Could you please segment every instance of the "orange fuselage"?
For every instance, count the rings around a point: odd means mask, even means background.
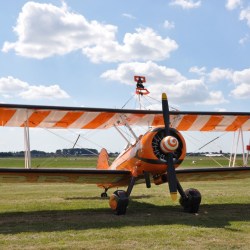
[[[160,158],[159,155],[157,156],[154,151],[155,138],[158,136],[159,131],[162,132],[163,128],[155,128],[150,130],[145,134],[140,136],[136,142],[132,145],[128,146],[117,158],[110,167],[110,169],[127,170],[131,171],[133,176],[139,176],[143,175],[143,172],[148,172],[153,175],[164,174],[167,170],[167,164],[166,160]],[[178,131],[174,130],[178,137],[181,142],[182,149],[177,161],[175,162],[174,167],[177,168],[180,164],[184,158],[186,153],[186,148],[184,139]]]

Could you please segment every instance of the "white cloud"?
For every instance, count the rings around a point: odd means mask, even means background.
[[[245,83],[242,83],[233,90],[231,91],[231,95],[236,98],[239,99],[249,99],[250,97],[250,85]]]
[[[25,90],[29,87],[29,84],[18,79],[11,77],[13,76],[7,76],[9,77],[4,77],[0,78],[0,93],[2,94],[14,92],[17,92]]]
[[[173,22],[166,20],[164,22],[164,27],[167,29],[171,29],[175,28],[175,26],[174,22]]]
[[[153,62],[149,61],[150,62],[142,63],[137,62],[131,63],[124,63],[119,65],[117,69],[113,70],[109,70],[104,73],[100,76],[109,80],[118,81],[127,84],[135,84],[132,79],[134,75],[142,75],[146,76],[147,81],[145,86],[150,92],[150,96],[158,100],[162,92],[166,92],[171,98],[171,103],[175,102],[175,105],[191,103],[194,104],[207,104],[212,105],[226,102],[226,101],[221,91],[210,91],[205,84],[203,79],[187,79],[176,70],[172,68],[168,68],[164,66],[160,66]]]
[[[233,81],[236,85],[235,89],[232,90],[231,93],[232,96],[237,99],[245,99],[250,98],[250,68],[239,71],[235,71],[233,74]]]
[[[209,75],[209,80],[212,82],[217,82],[221,80],[231,80],[233,75],[232,70],[228,69],[226,69],[214,68]]]
[[[151,61],[147,61],[149,62],[141,63],[140,62],[124,63],[118,65],[117,69],[113,70],[109,70],[105,72],[101,75],[102,78],[106,78],[108,80],[118,81],[127,84],[134,84],[133,79],[134,75],[139,75],[146,76],[147,82],[150,84],[156,84],[164,82],[168,84],[171,84],[176,83],[180,81],[185,80],[185,77],[181,75],[178,71],[172,68],[168,68],[164,66],[160,66],[155,63]]]
[[[201,6],[201,1],[184,0],[183,0],[172,0],[170,4],[171,5],[176,5],[182,7],[184,9],[190,9],[197,8]]]
[[[207,87],[202,79],[190,79],[179,82],[175,84],[165,84],[151,85],[149,88],[151,94],[156,98],[163,92],[167,92],[171,98],[171,102],[177,104],[198,104],[213,105],[227,102],[224,97],[222,91],[209,91]]]
[[[240,16],[240,20],[246,20],[249,27],[250,25],[250,7],[247,8],[242,10],[241,9]]]
[[[45,86],[39,85],[41,86],[29,86],[29,88],[27,90],[20,93],[18,95],[24,99],[30,99],[28,100],[35,99],[60,99],[69,98],[69,95],[57,85]]]
[[[241,71],[235,71],[233,74],[233,79],[234,83],[239,84],[245,83],[249,85],[250,85],[250,68],[246,69],[245,69]]]
[[[197,73],[196,74],[201,76],[205,75],[206,71],[206,67],[200,67],[194,66],[190,68],[189,71],[189,72],[193,73]]]
[[[15,42],[5,42],[2,48],[3,53],[14,50],[18,55],[40,59],[46,58],[56,55],[63,55],[79,49],[93,62],[115,62],[137,60],[162,60],[168,58],[171,52],[178,48],[177,42],[169,38],[163,38],[150,28],[140,29],[136,29],[136,33],[125,33],[122,45],[116,39],[117,27],[113,25],[103,24],[95,20],[89,21],[83,16],[69,11],[65,3],[62,7],[58,7],[51,4],[45,4],[29,2],[24,5],[16,23],[14,29],[19,39]]]
[[[44,86],[44,85],[37,86],[29,84],[11,76],[6,77],[0,78],[0,94],[5,98],[9,98],[20,97],[24,99],[56,99],[69,98],[69,95],[57,85]]]
[[[232,10],[238,8],[236,7],[241,7],[242,5],[242,0],[227,0],[226,4],[226,8],[229,10]]]
[[[84,16],[68,11],[67,7],[64,3],[62,7],[57,7],[51,4],[43,4],[32,2],[28,2],[23,6],[22,11],[19,15],[16,26],[14,28],[19,40],[13,43],[5,42],[2,51],[7,52],[12,49],[18,54],[22,56],[31,57],[40,59],[55,55],[62,55],[81,48],[85,46],[92,46],[105,40],[113,40],[117,29],[117,27],[110,25],[106,25],[99,23],[96,21],[87,21]]]
[[[89,57],[92,62],[102,62],[100,61],[109,62],[116,62],[127,61],[140,60],[144,61],[151,60],[161,60],[165,59],[169,57],[171,52],[177,49],[178,47],[177,43],[173,40],[169,38],[163,38],[155,33],[151,28],[147,28],[143,29],[139,28],[140,29],[136,29],[136,33],[126,33],[124,37],[122,45],[115,41],[103,41],[103,43],[92,47],[83,48],[83,53]]]

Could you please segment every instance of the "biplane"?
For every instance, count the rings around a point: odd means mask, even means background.
[[[183,189],[180,182],[189,181],[212,181],[250,177],[250,166],[238,167],[178,169],[186,155],[186,142],[180,131],[250,131],[250,113],[236,112],[200,112],[170,111],[167,95],[162,93],[162,110],[107,109],[103,108],[69,107],[30,105],[0,104],[0,125],[4,127],[23,127],[28,136],[28,130],[33,128],[78,129],[107,129],[113,127],[126,139],[120,130],[121,126],[126,126],[136,140],[132,143],[127,139],[127,146],[110,165],[107,149],[101,149],[98,159],[97,167],[93,169],[52,169],[44,168],[35,169],[31,168],[28,157],[26,161],[28,168],[0,168],[0,183],[73,183],[96,184],[103,189],[100,197],[107,197],[107,191],[111,188],[118,188],[109,198],[109,205],[116,215],[125,215],[129,203],[129,199],[135,184],[145,182],[147,188],[151,188],[151,182],[157,185],[168,183],[170,195],[173,200],[177,200],[177,192],[180,196],[179,202],[186,212],[197,213],[201,202],[201,194],[196,188]],[[150,127],[144,135],[137,136],[132,129],[134,125]],[[124,191],[121,187],[127,187]]]

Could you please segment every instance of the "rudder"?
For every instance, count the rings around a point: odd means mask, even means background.
[[[108,169],[109,167],[109,156],[107,151],[104,147],[100,152],[97,163],[97,169]]]

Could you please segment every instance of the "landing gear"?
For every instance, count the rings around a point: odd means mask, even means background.
[[[107,198],[108,197],[107,192],[109,188],[104,188],[105,191],[102,193],[101,194],[101,198]]]
[[[111,208],[115,213],[117,215],[122,215],[126,214],[126,210],[129,202],[129,198],[128,197],[127,192],[126,192],[122,190],[116,190],[110,197],[109,204]]]
[[[199,207],[201,200],[201,196],[200,192],[196,189],[190,188],[192,189],[188,189],[184,192],[185,194],[185,196],[181,195],[180,199],[179,201],[181,205],[184,209],[185,212],[193,213],[197,213],[199,209]]]
[[[119,190],[115,191],[110,197],[109,204],[111,208],[115,213],[117,215],[124,215],[126,214],[126,210],[129,202],[129,197],[131,193],[135,183],[136,179],[136,177],[132,176],[130,180],[130,182],[128,186],[127,191]]]
[[[108,196],[106,192],[102,192],[104,193],[101,193],[101,198],[107,198]]]

